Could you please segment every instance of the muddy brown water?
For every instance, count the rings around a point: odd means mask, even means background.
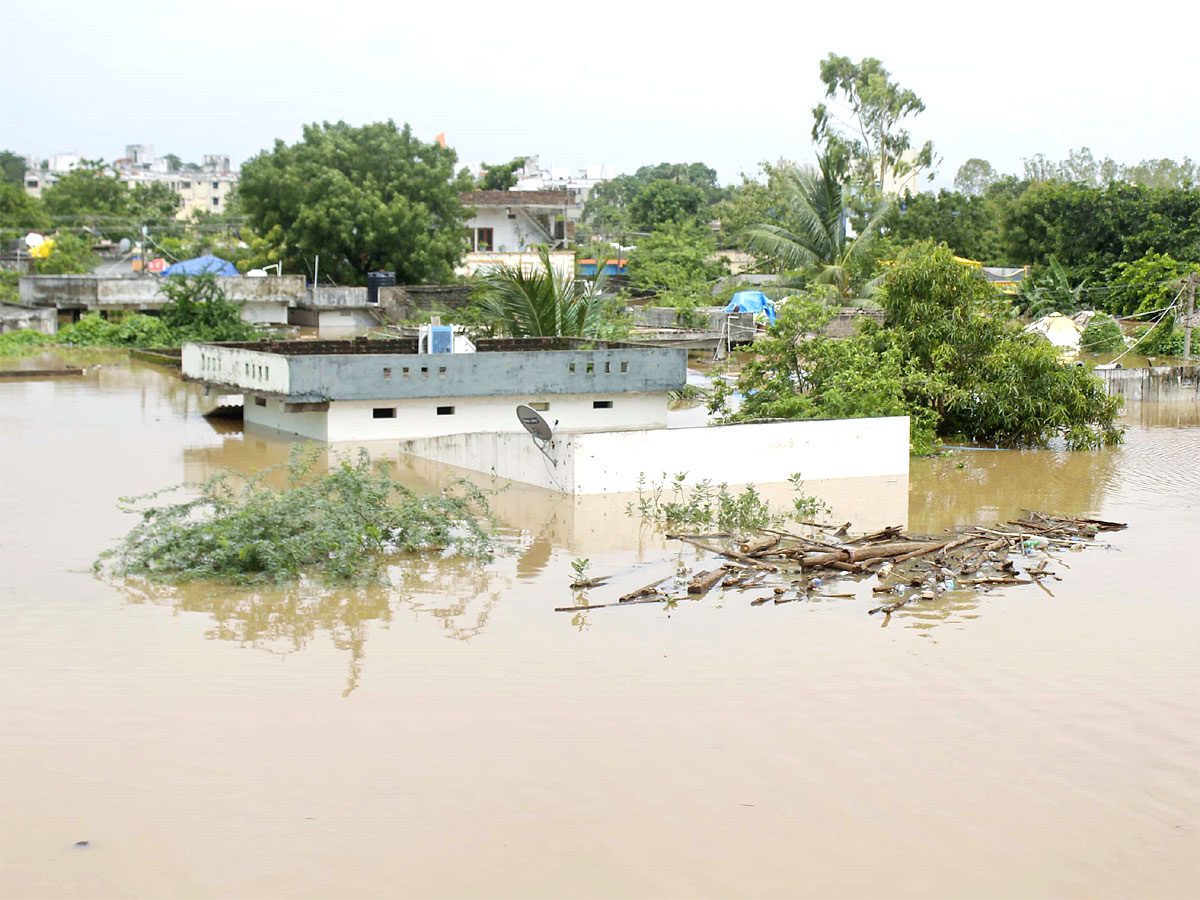
[[[143,595],[94,577],[91,562],[131,525],[115,500],[232,466],[244,471],[282,460],[289,444],[267,433],[220,432],[200,416],[200,392],[159,369],[101,353],[85,378],[0,383],[0,642],[0,892],[6,897],[708,896],[1193,897],[1200,894],[1200,568],[1200,419],[1195,404],[1129,409],[1127,444],[1096,453],[966,451],[914,464],[910,479],[824,486],[840,515],[866,526],[902,519],[917,532],[1011,518],[1022,506],[1129,521],[1130,529],[1104,537],[1110,548],[1065,555],[1051,596],[1031,586],[984,594],[953,592],[883,620],[866,615],[871,596],[750,607],[751,593],[577,614],[552,612],[572,600],[570,560],[588,556],[593,574],[620,573],[596,600],[667,573],[681,552],[625,516],[621,498],[565,498],[517,487],[496,498],[511,552],[482,569],[456,561],[398,566],[395,590],[189,588]],[[400,471],[415,485],[445,478],[437,467],[406,461]]]

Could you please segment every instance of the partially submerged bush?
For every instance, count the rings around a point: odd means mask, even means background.
[[[737,412],[729,412],[726,399],[736,390],[716,382],[710,408],[731,420],[841,418],[898,415],[912,415],[912,441],[915,452],[929,451],[935,434],[1015,446],[1042,446],[1059,437],[1073,450],[1120,442],[1122,432],[1116,421],[1120,403],[1107,395],[1103,384],[1081,368],[1065,365],[1049,342],[1021,332],[1003,295],[958,263],[946,247],[923,244],[905,250],[887,272],[880,295],[887,315],[884,327],[868,325],[854,338],[834,341],[816,334],[826,312],[803,300],[788,302],[766,340],[755,344],[756,357],[744,367],[735,389],[745,398]]]
[[[309,569],[329,581],[363,582],[378,578],[387,559],[397,554],[444,549],[481,560],[491,555],[490,510],[484,493],[461,479],[436,494],[419,494],[392,479],[386,462],[371,460],[364,449],[354,461],[345,458],[323,473],[316,473],[316,450],[296,447],[286,463],[286,486],[276,490],[267,480],[280,466],[259,472],[237,485],[233,472],[220,473],[198,486],[199,496],[167,506],[126,507],[143,518],[116,549],[104,555],[114,573],[174,582],[208,578],[238,583],[293,580]],[[127,504],[154,499],[158,494],[123,500]]]
[[[1119,325],[1112,317],[1100,312],[1091,319],[1080,337],[1080,348],[1081,352],[1102,353],[1119,352],[1125,348],[1124,335]]]
[[[779,524],[787,518],[787,514],[772,509],[769,503],[759,495],[754,485],[748,484],[742,492],[735,494],[730,492],[726,484],[715,485],[707,479],[688,486],[687,473],[683,471],[670,478],[664,472],[661,481],[648,483],[639,475],[637,503],[627,503],[626,513],[663,528],[714,527],[732,533],[746,533]],[[828,511],[828,507],[819,499],[803,493],[803,483],[798,472],[789,479],[795,493],[791,515],[798,519],[806,519]]]

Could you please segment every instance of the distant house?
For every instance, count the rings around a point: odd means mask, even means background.
[[[541,268],[534,249],[542,245],[550,247],[554,267],[566,274],[573,272],[573,254],[566,249],[574,237],[574,225],[579,213],[572,190],[474,191],[461,194],[460,199],[470,212],[465,224],[469,231],[469,249],[456,273],[467,276],[502,265]]]

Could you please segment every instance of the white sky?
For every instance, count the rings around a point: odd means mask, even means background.
[[[662,161],[708,163],[729,183],[764,159],[811,159],[811,107],[823,98],[817,64],[830,50],[854,58],[876,56],[926,103],[927,111],[909,125],[915,144],[931,138],[943,159],[937,184],[949,184],[965,158],[981,156],[1002,171],[1019,171],[1021,158],[1041,151],[1056,160],[1082,145],[1127,164],[1149,157],[1200,157],[1200,13],[1193,2],[1111,5],[1043,2],[910,4],[863,2],[855,4],[626,2],[545,4],[437,2],[165,2],[128,6],[71,0],[42,4],[0,0],[0,20],[16,27],[3,39],[7,88],[0,99],[0,147],[23,153],[79,152],[90,157],[118,158],[127,143],[145,143],[196,162],[206,152],[230,153],[237,164],[281,138],[293,143],[305,122],[342,119],[355,124],[392,118],[428,140],[443,131],[462,161],[498,162],[529,153],[570,169],[607,161],[623,172]]]

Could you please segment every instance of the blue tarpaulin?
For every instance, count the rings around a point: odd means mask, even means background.
[[[163,270],[162,276],[211,274],[222,276],[236,276],[240,274],[232,263],[218,257],[210,255],[206,255],[175,263]]]
[[[739,312],[764,313],[771,324],[776,322],[776,311],[773,303],[762,291],[742,291],[734,294],[730,302],[724,311],[728,313]]]

